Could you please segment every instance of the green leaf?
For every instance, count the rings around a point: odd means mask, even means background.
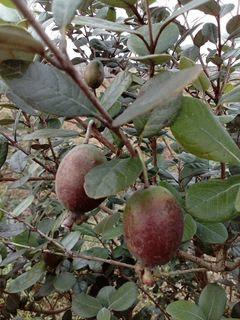
[[[54,279],[53,284],[54,288],[58,291],[60,292],[64,292],[68,291],[73,287],[76,282],[75,276],[71,273],[69,272],[65,272],[61,273]]]
[[[0,136],[0,168],[2,167],[5,162],[7,158],[8,152],[8,143],[5,138],[4,138]]]
[[[125,8],[129,8],[129,6],[131,6],[135,4],[136,4],[137,0],[102,0],[100,1],[110,6],[114,7]]]
[[[2,24],[0,27],[0,41],[1,45],[0,50],[0,62],[5,61],[10,59],[32,61],[35,53],[43,54],[44,49],[41,43],[36,40],[24,29],[20,27],[8,24]]]
[[[1,4],[2,4],[7,7],[12,8],[16,8],[15,4],[10,0],[1,0],[0,3]]]
[[[195,8],[202,11],[206,14],[217,16],[220,12],[221,8],[219,4],[214,0],[208,0],[204,2],[206,3],[204,4],[200,4],[200,0],[198,4],[196,3],[199,1],[195,1],[196,4],[194,8]],[[192,2],[189,0],[182,0],[180,1],[182,4],[189,3],[186,6],[190,4]]]
[[[31,195],[26,198],[15,208],[14,209],[12,212],[12,213],[14,216],[18,216],[22,213],[31,205],[34,200],[34,196],[32,195]]]
[[[109,307],[111,310],[118,311],[124,311],[128,309],[136,302],[138,295],[136,284],[132,282],[128,282],[124,284],[112,294],[111,293],[110,299],[110,303]]]
[[[79,132],[73,130],[55,129],[48,129],[47,128],[43,129],[37,130],[30,134],[28,134],[22,137],[22,140],[25,141],[33,140],[37,139],[46,138],[54,138],[59,137],[64,138],[73,137],[77,137],[79,136]]]
[[[109,230],[111,230],[118,221],[119,221],[120,217],[120,213],[118,212],[117,212],[105,218],[99,223],[97,225],[94,229],[94,231],[98,234],[102,234]]]
[[[174,320],[207,320],[207,319],[203,312],[201,308],[192,302],[186,301],[177,301],[168,305],[166,311],[171,315]]]
[[[113,22],[98,18],[85,16],[76,16],[73,20],[72,22],[77,25],[85,25],[89,27],[105,29],[105,30],[109,30],[117,32],[124,32],[137,34],[140,33],[136,30],[131,29],[125,25],[114,22]]]
[[[208,90],[211,84],[210,81],[204,72],[202,71],[198,78],[193,82],[193,84],[197,89],[201,91],[205,91]],[[194,61],[189,58],[182,56],[179,63],[179,69],[182,70],[192,67],[196,65]]]
[[[36,264],[30,269],[30,270],[22,274],[15,279],[8,282],[7,291],[11,293],[16,293],[21,292],[29,288],[39,281],[42,276],[44,275],[45,271],[45,264],[44,262],[40,262]]]
[[[110,85],[105,91],[103,96],[101,100],[102,105],[108,110],[112,107],[117,100],[122,94],[122,93],[128,89],[132,82],[132,76],[128,71],[124,71],[119,73],[118,74]]]
[[[104,308],[103,308],[98,312],[97,316],[97,320],[110,320],[111,318],[111,313],[108,309]]]
[[[54,19],[59,28],[63,28],[70,24],[74,16],[76,11],[80,6],[83,1],[84,0],[67,0],[69,1],[61,0],[54,0],[52,3],[52,10]]]
[[[202,182],[195,184],[191,185],[188,189],[186,193],[186,208],[189,213],[195,218],[200,221],[205,222],[221,222],[229,220],[233,218],[237,215],[235,207],[235,201],[237,197],[239,191],[240,185],[240,176],[234,176],[225,180],[220,180],[214,179],[207,182]]]
[[[202,30],[202,34],[211,42],[215,44],[217,42],[218,36],[218,29],[216,25],[212,23],[205,23],[203,26]]]
[[[108,307],[110,304],[110,296],[117,290],[114,287],[110,286],[106,286],[102,288],[101,288],[99,292],[98,293],[97,298],[101,303],[103,306]]]
[[[176,43],[177,40],[179,35],[179,30],[176,24],[174,23],[170,23],[162,32],[157,42],[157,44],[154,53],[156,54],[160,54],[164,52],[169,49],[172,45]],[[127,44],[128,47],[131,51],[140,56],[145,56],[150,54],[149,50],[146,46],[146,45],[141,38],[136,35],[132,34],[129,38]],[[146,42],[150,45],[149,30],[148,26],[143,26],[137,29],[138,33],[142,35]],[[161,23],[157,23],[152,25],[153,35],[153,39],[156,40],[159,30],[162,24]]]
[[[88,318],[95,317],[102,308],[102,306],[99,301],[95,298],[88,295],[84,293],[83,293],[73,296],[72,305],[72,311],[77,315],[78,315],[83,318]]]
[[[182,14],[190,10],[199,8],[203,8],[204,6],[208,6],[207,2],[209,2],[209,0],[181,0],[180,2],[185,5],[177,10],[165,20],[165,23],[167,23]]]
[[[94,168],[86,175],[84,187],[86,192],[88,196],[92,198],[97,199],[117,194],[119,192],[125,190],[129,186],[134,183],[140,174],[142,169],[141,161],[137,158],[127,158],[125,159],[115,159],[107,162]]]
[[[20,64],[17,61],[15,66],[12,61],[11,64],[0,65],[0,74],[2,66],[2,76],[7,84],[15,95],[20,98],[34,109],[59,116],[71,117],[96,114],[95,108],[85,95],[79,88],[72,79],[61,71],[49,65],[36,62],[31,64],[26,70],[26,65]],[[13,103],[14,101],[14,97],[12,97]]]
[[[195,235],[197,231],[197,225],[194,219],[189,214],[185,214],[184,217],[184,231],[182,241],[183,242],[189,241]]]
[[[170,125],[174,120],[177,115],[179,110],[181,106],[181,100],[182,96],[178,96],[178,97],[174,99],[165,105],[155,109],[148,115],[143,115],[139,117],[134,120],[134,125],[137,130],[138,135],[141,137],[150,137],[159,135],[161,129]],[[141,92],[148,92],[147,85],[143,86],[143,87]],[[170,77],[167,77],[168,71],[166,75],[164,71],[163,78],[169,79]],[[151,83],[148,81],[149,88]],[[171,76],[173,75],[170,73]]]
[[[227,31],[229,34],[229,38],[235,38],[240,36],[240,15],[235,15],[237,16],[232,17],[227,23],[226,27]]]
[[[182,106],[178,116],[171,127],[172,132],[179,143],[183,146],[185,150],[201,158],[223,162],[227,162],[231,164],[240,164],[240,150],[230,136],[226,130],[216,118],[210,108],[204,103],[201,100],[190,97],[184,97],[182,100]]]
[[[65,250],[71,250],[77,243],[81,235],[82,234],[78,231],[75,231],[70,233],[65,237],[64,237],[62,241],[61,240],[61,244],[67,249]]]
[[[224,313],[227,300],[227,298],[225,290],[220,286],[212,283],[213,284],[209,284],[205,287],[201,293],[199,300],[199,305],[203,311],[206,316],[206,320],[219,320]]]
[[[134,57],[130,57],[131,60],[137,61],[150,65],[155,64],[153,65],[163,64],[170,61],[172,59],[171,55],[167,54],[153,54],[149,55]]]
[[[220,99],[220,103],[225,103],[240,102],[240,86],[236,86],[234,89],[229,92],[228,92],[222,96],[221,101]]]
[[[221,223],[197,223],[197,237],[204,243],[216,244],[220,244],[225,243],[228,237],[228,233],[226,227]]]
[[[179,94],[183,89],[186,86],[197,78],[201,71],[200,66],[196,66],[191,68],[181,71],[175,73],[170,79],[166,79],[163,83],[161,74],[156,76],[148,81],[152,84],[150,85],[148,91],[140,94],[133,104],[129,107],[118,117],[113,121],[113,126],[117,127],[132,120],[141,115],[152,110],[157,107],[159,108],[167,104]]]
[[[4,6],[4,5],[0,3],[0,21],[3,23],[9,22],[12,23],[19,23],[23,18],[20,13],[16,9],[8,7],[9,6]]]

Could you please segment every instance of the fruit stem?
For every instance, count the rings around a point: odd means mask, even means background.
[[[145,162],[143,158],[143,155],[141,150],[140,147],[137,147],[136,149],[139,156],[140,161],[141,161],[143,172],[144,184],[144,188],[148,188],[149,186],[149,182],[147,168]]]
[[[88,124],[85,138],[84,143],[84,144],[88,144],[89,142],[90,136],[91,138],[92,129],[94,122],[94,120],[90,120]]]

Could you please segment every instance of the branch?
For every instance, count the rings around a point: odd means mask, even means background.
[[[19,150],[23,152],[25,154],[31,157],[31,159],[42,167],[47,171],[50,173],[55,174],[55,170],[51,168],[50,168],[42,162],[36,158],[34,157],[32,157],[31,153],[30,153],[20,146],[19,145],[16,141],[11,138],[6,134],[2,131],[0,131],[0,134],[6,138],[10,143],[11,145],[15,147]]]
[[[92,103],[102,116],[104,119],[100,119],[108,128],[117,134],[119,138],[123,141],[125,145],[132,157],[136,157],[136,153],[133,147],[129,141],[126,135],[122,132],[120,128],[114,128],[112,125],[112,119],[110,115],[100,103],[96,96],[92,93],[87,85],[83,80],[80,75],[80,74],[70,61],[68,57],[67,57],[57,48],[52,40],[48,36],[45,32],[40,23],[36,20],[34,16],[25,3],[21,0],[12,0],[15,5],[30,23],[37,33],[48,47],[55,56],[57,60],[62,67],[63,70],[67,72],[69,76],[73,79],[86,96]]]
[[[27,180],[28,181],[51,181],[55,180],[55,179],[54,175],[53,177],[48,176],[44,177],[39,176],[41,177],[32,177]],[[0,177],[0,182],[14,182],[19,180],[20,178],[21,177],[17,178],[9,177],[10,178]]]

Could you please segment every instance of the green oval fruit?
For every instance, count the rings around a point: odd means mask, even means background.
[[[173,195],[166,188],[154,186],[143,190],[138,191],[131,196],[126,205],[123,219],[124,225],[125,241],[130,252],[140,261],[143,266],[152,267],[165,264],[172,259],[181,243],[181,241],[183,234],[183,218],[181,209]]]
[[[99,87],[102,83],[104,79],[104,68],[100,60],[92,60],[87,66],[85,70],[84,77],[84,78],[89,87],[90,87],[93,89],[95,89]]]
[[[93,168],[98,165],[102,164],[106,160],[103,154],[99,150],[98,148],[92,145],[84,144],[75,147],[64,157],[60,164],[56,175],[55,186],[57,196],[60,202],[70,211],[78,215],[92,210],[96,208],[104,199],[98,199],[96,200],[88,197],[85,192],[84,187],[85,177],[88,172]]]

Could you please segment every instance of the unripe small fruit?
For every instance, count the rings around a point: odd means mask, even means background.
[[[88,197],[84,189],[85,176],[91,169],[98,165],[102,164],[106,160],[103,154],[99,150],[96,146],[91,145],[87,144],[83,144],[73,148],[63,159],[60,164],[56,175],[55,186],[57,196],[60,202],[70,211],[77,215],[80,215],[84,213],[92,210],[96,208],[104,199],[93,199]]]
[[[179,246],[180,246],[183,233],[183,218],[181,209],[173,195],[166,188],[154,186],[135,192],[127,202],[124,213],[123,221],[124,225],[125,241],[129,250],[140,262],[144,267],[152,267],[165,264],[173,258]]]
[[[104,79],[104,68],[100,60],[92,60],[87,66],[85,70],[84,77],[84,79],[88,85],[90,87],[93,89],[97,89],[102,83]]]

